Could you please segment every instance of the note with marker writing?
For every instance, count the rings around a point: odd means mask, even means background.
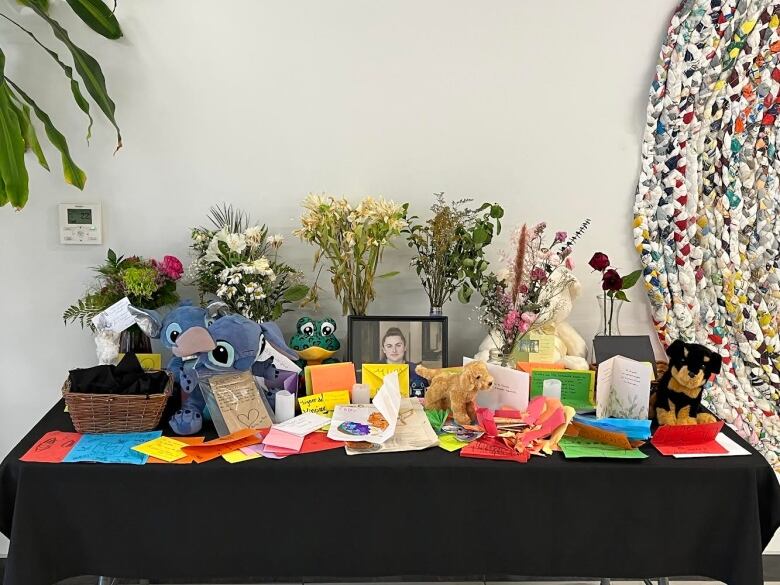
[[[129,311],[130,301],[128,297],[124,297],[93,317],[91,321],[97,331],[108,330],[120,333],[127,329],[136,323],[135,318]]]
[[[196,463],[203,463],[219,457],[223,454],[252,445],[259,444],[262,439],[260,438],[261,432],[253,429],[243,429],[238,431],[217,439],[200,444],[184,446],[182,449],[186,454],[191,455]]]
[[[81,438],[83,434],[71,432],[49,431],[31,447],[19,460],[27,462],[54,463],[60,463],[72,449]]]
[[[306,396],[298,397],[298,403],[303,413],[310,412],[322,415],[330,416],[338,405],[350,404],[350,392],[346,390],[344,391],[333,391]]]
[[[165,461],[152,456],[148,457],[147,464],[190,464],[194,462],[192,455],[185,453],[184,457],[171,462]],[[191,445],[202,444],[206,438],[202,436],[178,436],[174,439],[186,445]]]
[[[559,446],[567,459],[576,458],[607,458],[630,459],[644,459],[648,457],[647,455],[638,449],[625,449],[618,447],[579,437],[563,436],[559,442]]]
[[[172,462],[186,457],[187,455],[181,449],[188,444],[169,437],[159,437],[152,440],[132,447],[132,449],[138,452],[166,462]]]
[[[409,397],[410,378],[409,365],[405,363],[403,364],[370,364],[364,363],[361,369],[362,383],[369,385],[371,398],[373,398],[382,386],[385,376],[392,372],[398,372],[400,389],[402,397]]]
[[[161,430],[137,433],[85,434],[63,459],[64,462],[87,462],[128,464],[143,465],[149,459],[147,455],[132,450],[133,446],[146,442],[161,436]]]
[[[496,438],[482,437],[470,443],[466,446],[460,449],[460,456],[464,457],[497,460],[504,460],[524,463],[528,461],[529,456],[528,452],[519,453],[514,449],[508,446],[502,441]]]
[[[320,429],[330,423],[330,418],[313,412],[305,412],[300,415],[281,423],[273,425],[273,429],[281,430],[288,433],[302,437]]]
[[[651,439],[653,446],[664,455],[687,454],[726,454],[728,450],[715,440],[723,427],[723,420],[712,423],[692,425],[667,425],[659,427]]]

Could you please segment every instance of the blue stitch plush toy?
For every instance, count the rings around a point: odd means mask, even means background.
[[[151,338],[159,339],[164,346],[172,351],[173,356],[165,368],[173,374],[181,390],[181,407],[169,421],[172,430],[179,435],[191,435],[201,431],[205,405],[205,401],[199,388],[198,379],[195,368],[199,351],[209,351],[216,347],[207,328],[227,313],[227,305],[220,302],[211,303],[205,308],[192,305],[191,301],[184,301],[163,317],[156,311],[128,307],[141,329]]]

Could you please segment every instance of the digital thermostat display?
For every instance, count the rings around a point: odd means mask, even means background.
[[[92,209],[79,209],[67,208],[67,224],[92,224]]]
[[[100,203],[60,203],[59,208],[59,228],[60,244],[75,244],[98,245],[102,243],[101,207]]]

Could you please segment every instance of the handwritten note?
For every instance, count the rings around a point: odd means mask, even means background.
[[[170,463],[178,465],[195,463],[193,457],[186,453],[184,457],[171,462],[165,461],[152,456],[148,457],[147,464],[166,464]],[[186,445],[191,445],[202,444],[206,438],[202,436],[198,437],[188,436],[186,437],[176,437],[176,440],[185,444]]]
[[[638,449],[623,449],[618,447],[579,437],[563,437],[559,442],[560,447],[567,459],[574,458],[609,458],[632,459],[644,459],[649,457]]]
[[[571,423],[567,434],[598,443],[608,445],[626,450],[632,449],[628,437],[624,434],[586,425],[575,421]]]
[[[182,448],[185,453],[192,456],[196,463],[203,463],[219,457],[224,454],[252,445],[259,444],[262,440],[259,433],[252,429],[243,429],[220,438],[197,445],[189,445]]]
[[[543,395],[543,385],[545,380],[552,379],[561,380],[561,402],[576,409],[584,410],[593,408],[593,396],[595,381],[595,375],[593,371],[585,370],[534,369],[531,374],[531,386],[530,395],[534,397]]]
[[[49,431],[31,447],[19,460],[29,462],[56,463],[60,463],[82,437],[80,433],[65,432],[59,431]]]
[[[97,331],[110,330],[119,333],[127,329],[136,323],[135,318],[129,311],[130,302],[128,297],[124,297],[103,311],[94,316],[91,321]]]
[[[724,425],[723,420],[713,423],[693,425],[671,425],[659,427],[651,439],[653,446],[664,455],[691,454],[725,454],[729,451],[715,440]]]
[[[273,428],[279,430],[295,435],[303,437],[317,430],[330,423],[330,418],[313,412],[306,412],[282,423],[276,424]]]
[[[460,456],[464,457],[512,461],[524,463],[527,462],[529,456],[527,452],[519,453],[514,449],[508,446],[500,440],[495,438],[483,437],[470,443],[460,450]]]
[[[211,377],[209,381],[211,391],[227,428],[230,433],[249,428],[254,429],[270,427],[273,421],[261,397],[251,372],[242,372],[235,374],[224,374]]]
[[[298,398],[298,402],[302,412],[312,412],[317,414],[331,416],[337,405],[350,404],[350,398],[349,391],[346,390],[342,391],[331,391]]]
[[[65,463],[80,462],[113,463],[143,465],[147,460],[149,456],[132,450],[134,446],[154,439],[161,436],[161,431],[149,431],[151,432],[114,434],[84,434],[63,460]]]
[[[188,444],[169,437],[159,437],[145,443],[131,447],[134,451],[151,456],[166,462],[172,462],[187,456],[181,449]]]

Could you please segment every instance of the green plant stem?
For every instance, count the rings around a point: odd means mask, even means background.
[[[609,326],[609,334],[611,337],[612,333],[612,325],[614,310],[614,295],[610,295],[610,305]]]

